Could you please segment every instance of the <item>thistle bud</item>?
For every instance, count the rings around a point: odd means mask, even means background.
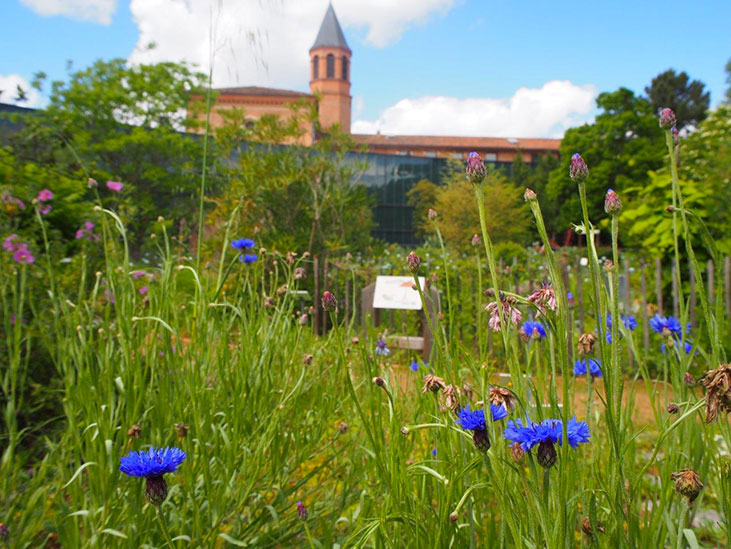
[[[306,325],[308,322],[308,315],[306,314],[302,314],[299,318],[298,320],[298,324],[302,326]]]
[[[409,428],[405,426],[402,426],[400,429],[400,433],[404,436],[408,436],[410,432]]]
[[[579,153],[574,153],[576,154],[572,155],[569,172],[570,178],[574,181],[578,183],[583,182],[588,176],[589,172],[588,167],[583,159]]]
[[[141,433],[141,426],[137,424],[133,424],[128,430],[127,434],[129,438],[139,438],[139,437]]]
[[[413,274],[418,273],[420,267],[421,261],[419,257],[412,250],[409,254],[406,261],[407,265],[407,269]]]
[[[525,454],[525,452],[519,442],[514,442],[511,447],[510,451],[511,457],[515,463],[519,464],[523,462]]]
[[[615,270],[615,266],[612,260],[608,259],[603,263],[603,268],[605,272],[612,272]]]
[[[483,452],[487,452],[491,446],[488,434],[486,429],[475,429],[473,432],[473,441],[475,446],[478,451]]]
[[[436,219],[438,214],[437,213],[436,211],[430,208],[431,209],[428,209],[427,215],[428,219],[432,220]]]
[[[677,414],[679,410],[679,409],[678,405],[674,403],[670,403],[667,407],[667,412],[670,414]]]
[[[93,189],[91,188],[96,188],[98,187],[98,183],[95,179],[91,178],[88,178],[87,183],[88,188]]]
[[[594,350],[594,345],[597,340],[596,336],[592,333],[584,333],[579,337],[578,344],[578,351],[580,355],[585,355],[592,354]]]
[[[372,380],[373,384],[379,387],[384,387],[385,385],[385,380],[381,377],[373,377]]]
[[[146,481],[145,498],[152,504],[158,506],[164,502],[168,494],[168,487],[163,475],[151,476],[146,477]]]
[[[659,122],[660,127],[666,130],[670,130],[676,123],[676,118],[675,114],[673,110],[669,108],[664,108],[661,112]]]
[[[348,432],[349,428],[349,427],[348,423],[344,422],[341,422],[338,427],[338,429],[341,434],[345,434]]]
[[[329,291],[325,291],[322,296],[322,301],[321,299],[323,309],[327,311],[334,311],[337,306],[337,302],[335,296]]]
[[[308,511],[306,506],[301,501],[297,501],[297,505],[296,503],[298,517],[302,520],[306,520],[308,517]]]
[[[554,445],[551,441],[542,441],[539,445],[537,453],[537,460],[540,465],[546,469],[550,468],[557,462],[557,454]]]
[[[666,205],[665,211],[668,213],[672,213],[677,209],[672,205],[668,205],[667,207]]]
[[[694,471],[690,469],[683,469],[671,474],[671,480],[675,481],[675,490],[679,493],[687,498],[690,507],[697,497],[703,487],[703,485],[698,474]]]
[[[604,206],[606,214],[615,215],[622,210],[622,205],[618,196],[612,189],[609,189],[605,196],[605,201]]]
[[[482,183],[486,175],[486,169],[483,161],[478,153],[474,152],[469,152],[466,170],[467,178],[469,182],[476,185]]]
[[[524,198],[526,202],[531,202],[537,200],[537,196],[535,192],[529,188],[526,188],[524,194]]]
[[[472,238],[471,243],[474,246],[478,246],[481,242],[479,235],[475,234],[474,234]]]
[[[187,435],[189,430],[189,426],[181,422],[177,422],[175,426],[179,439],[185,438]]]
[[[449,519],[451,523],[455,523],[458,519],[459,514],[455,511],[450,514]]]

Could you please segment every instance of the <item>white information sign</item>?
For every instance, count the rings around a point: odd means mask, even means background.
[[[419,292],[413,287],[414,281],[413,277],[405,276],[378,276],[376,280],[373,305],[374,308],[391,309],[420,310],[422,306]],[[419,283],[422,290],[424,289],[425,280],[424,277],[419,277]]]

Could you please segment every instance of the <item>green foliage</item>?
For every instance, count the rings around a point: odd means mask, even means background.
[[[662,134],[650,103],[626,88],[621,88],[615,92],[599,94],[597,105],[602,111],[593,123],[570,129],[566,133],[562,141],[560,151],[560,165],[551,172],[547,189],[549,197],[557,206],[555,230],[566,231],[581,218],[581,211],[575,185],[568,176],[571,156],[575,153],[580,153],[588,165],[590,173],[586,183],[589,217],[595,221],[605,217],[603,206],[606,190],[610,188],[621,194],[628,188],[645,184],[648,180],[648,172],[662,167],[665,151]]]
[[[706,118],[710,102],[710,92],[704,90],[705,86],[701,81],[695,80],[691,81],[689,75],[685,72],[676,73],[674,69],[669,69],[653,78],[650,86],[644,88],[651,104],[654,113],[658,113],[662,108],[670,107],[675,113],[679,130],[688,126],[696,126]]]

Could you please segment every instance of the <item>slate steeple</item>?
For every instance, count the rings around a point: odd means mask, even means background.
[[[330,3],[322,22],[317,36],[311,50],[323,47],[333,47],[351,51],[348,45],[343,32],[331,3]]]

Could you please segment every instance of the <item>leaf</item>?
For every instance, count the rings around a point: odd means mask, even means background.
[[[231,544],[240,547],[247,547],[248,545],[246,542],[240,541],[224,533],[220,533],[218,536],[226,541]]]
[[[96,462],[87,462],[78,467],[71,479],[62,487],[64,488],[68,487],[81,473],[83,470],[92,465],[96,465]]]
[[[683,534],[687,541],[689,545],[690,549],[699,549],[700,547],[696,537],[692,529],[683,529]]]
[[[121,538],[126,539],[129,537],[122,533],[117,530],[116,530],[109,528],[104,529],[100,532],[104,534],[108,534]]]

